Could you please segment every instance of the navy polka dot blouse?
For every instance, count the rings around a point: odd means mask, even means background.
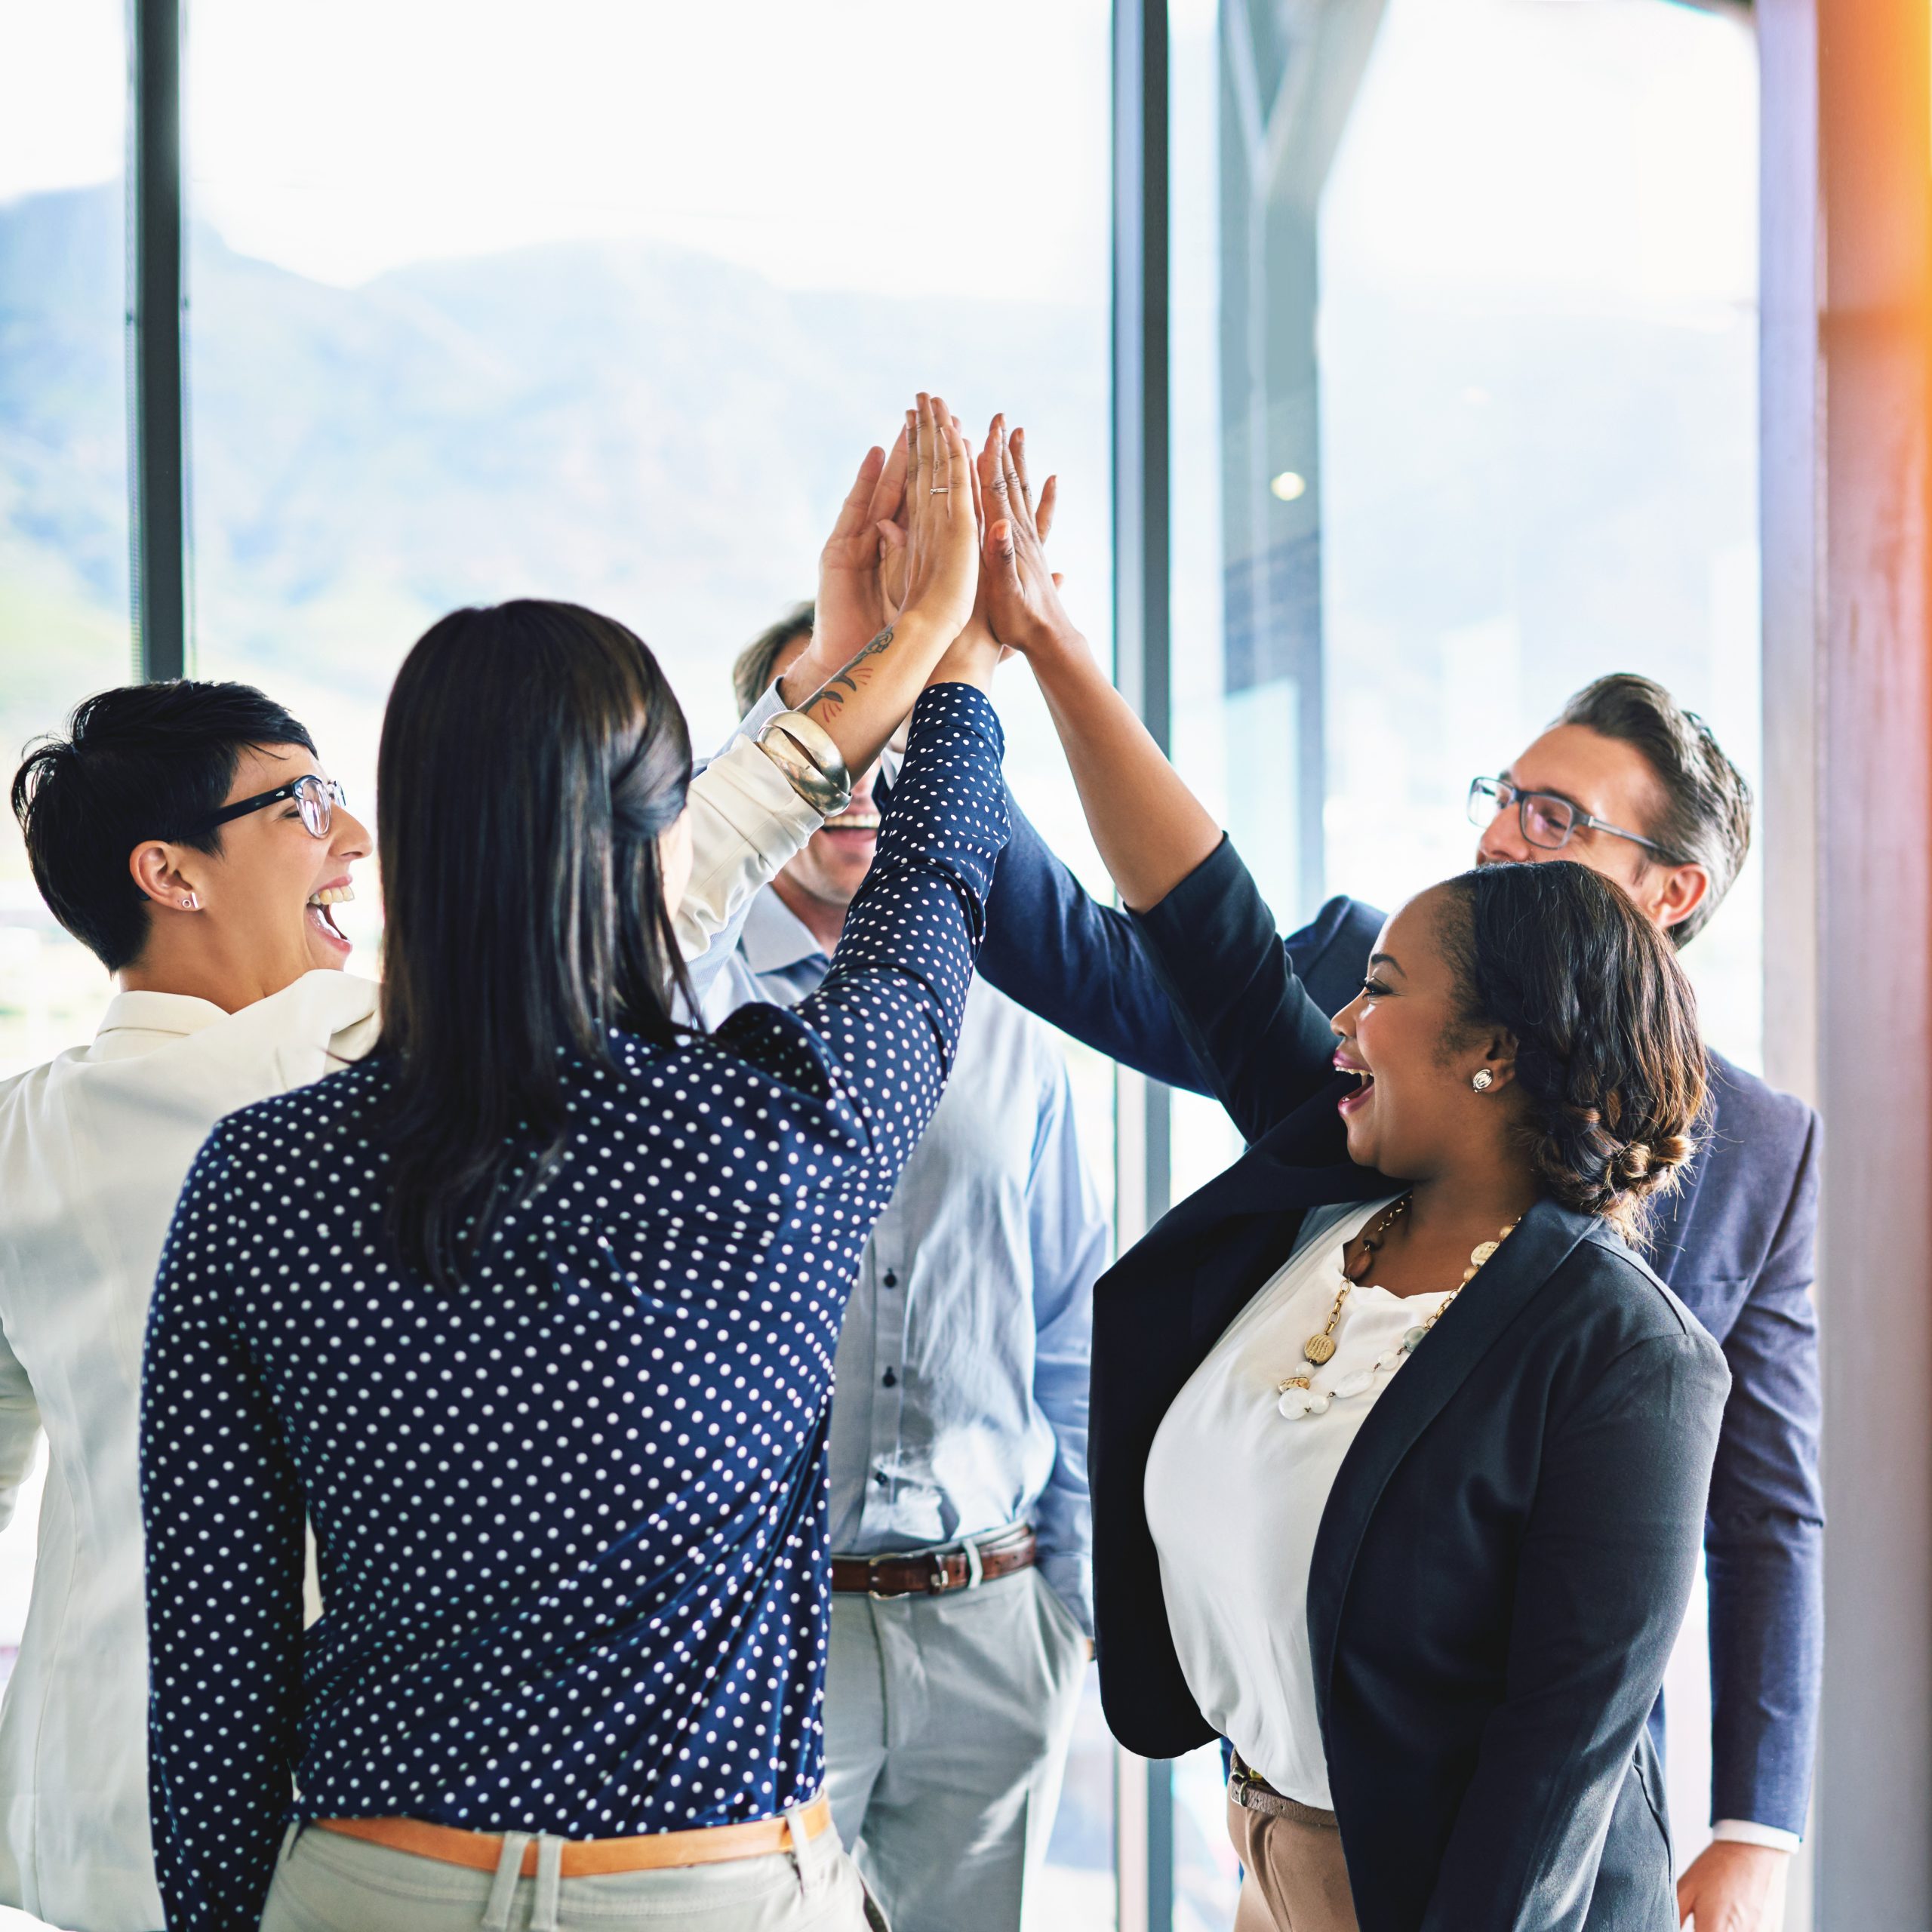
[[[568,1151],[540,1194],[504,1223],[460,1291],[441,1295],[404,1269],[383,1229],[386,1177],[368,1124],[386,1077],[378,1060],[238,1112],[217,1127],[192,1169],[162,1260],[147,1337],[140,1448],[152,1665],[150,1788],[159,1881],[173,1930],[255,1926],[286,1819],[405,1815],[465,1829],[598,1838],[761,1818],[808,1800],[823,1781],[821,1700],[827,1626],[826,1440],[836,1337],[863,1247],[938,1097],[956,1038],[995,860],[1007,834],[998,719],[978,691],[948,684],[924,695],[877,857],[823,989],[797,1008],[744,1008],[712,1035],[665,1049],[616,1035],[608,1067],[583,1066]],[[303,1638],[304,1511],[315,1527],[326,1614]]]

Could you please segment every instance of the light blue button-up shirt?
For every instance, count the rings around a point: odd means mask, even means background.
[[[991,986],[976,979],[969,993],[955,1064],[944,1094],[865,1251],[838,1346],[829,1444],[831,1548],[839,1554],[875,1555],[949,1543],[1024,1520],[1035,1524],[1044,1577],[1091,1635],[1091,1514],[1086,1464],[1092,1284],[1106,1261],[1107,1228],[1078,1148],[1068,1074],[1051,1030]],[[830,963],[808,930],[768,888],[753,901],[737,945],[702,996],[710,1024],[749,1001],[794,1005],[817,987]]]

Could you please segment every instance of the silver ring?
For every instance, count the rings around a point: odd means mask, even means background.
[[[935,487],[930,489],[929,494],[950,494],[949,485],[942,487]]]

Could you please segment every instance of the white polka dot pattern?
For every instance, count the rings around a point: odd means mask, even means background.
[[[797,1009],[744,1008],[712,1035],[666,1050],[615,1034],[608,1065],[582,1066],[567,1152],[535,1199],[508,1217],[460,1292],[441,1296],[402,1267],[383,1229],[386,1161],[368,1128],[387,1077],[379,1060],[238,1113],[217,1128],[190,1174],[162,1260],[148,1333],[140,1449],[152,1657],[151,1784],[157,1864],[172,1929],[254,1926],[291,1798],[301,1817],[408,1815],[466,1829],[605,1837],[769,1817],[811,1796],[823,1780],[821,1700],[827,1620],[825,1448],[835,1344],[861,1251],[937,1100],[957,1037],[994,863],[1007,832],[998,719],[977,690],[945,685],[923,697],[875,861],[823,989]],[[327,1615],[303,1641],[300,1592],[305,1506],[316,1527]]]

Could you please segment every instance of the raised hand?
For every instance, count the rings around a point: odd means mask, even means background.
[[[823,628],[780,683],[780,695],[787,705],[812,717],[830,733],[851,769],[860,771],[878,755],[970,617],[977,586],[979,539],[971,500],[970,452],[943,401],[922,393],[907,416],[902,493],[906,497],[904,608],[845,658],[827,667]],[[857,543],[859,524],[877,495],[884,472],[872,473],[876,451],[870,453],[841,513],[840,530]],[[968,675],[956,667],[948,676]]]
[[[1043,543],[1057,504],[1057,478],[1048,478],[1036,509],[1027,472],[1023,429],[1008,434],[1003,415],[995,417],[977,465],[987,516],[984,543],[985,605],[992,629],[1001,644],[1027,655],[1076,638],[1078,635],[1059,596],[1058,582],[1046,560]]]
[[[903,554],[903,514],[909,451],[903,429],[888,452],[875,447],[867,451],[820,555],[814,629],[810,645],[786,671],[780,687],[785,702],[795,706],[824,685],[897,618],[900,594],[888,598],[880,567],[888,549],[884,531],[894,532],[895,554]],[[897,583],[903,595],[903,569]]]
[[[909,412],[908,434],[914,453],[908,475],[906,581],[900,624],[917,621],[951,640],[964,628],[972,614],[979,579],[979,528],[975,513],[971,455],[964,436],[942,398],[921,394],[915,410]]]
[[[933,672],[930,682],[968,681],[985,691],[989,689],[993,673],[1005,652],[992,630],[987,604],[988,589],[987,573],[980,571],[973,612]],[[978,468],[969,460],[966,470],[971,488],[974,521],[982,543],[986,522]],[[956,432],[960,426],[955,420],[952,426]]]

